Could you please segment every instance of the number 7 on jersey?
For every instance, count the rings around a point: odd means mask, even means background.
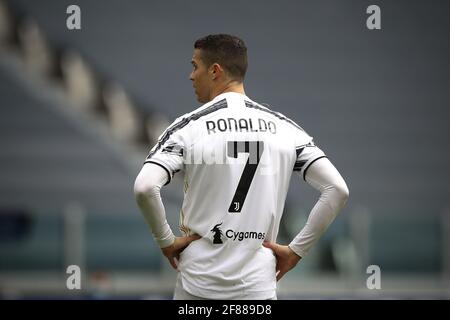
[[[227,157],[238,158],[238,153],[250,153],[238,184],[237,188],[230,205],[228,212],[233,213],[240,213],[259,163],[264,149],[264,141],[227,141]]]

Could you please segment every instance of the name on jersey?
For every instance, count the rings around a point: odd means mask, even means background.
[[[214,121],[210,120],[206,121],[206,127],[208,134],[211,134],[221,132],[267,132],[272,134],[276,134],[277,130],[276,125],[273,121],[267,121],[261,118],[255,119],[248,119],[242,118],[238,119],[232,118],[221,118]]]

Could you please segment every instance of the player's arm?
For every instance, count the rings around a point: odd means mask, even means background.
[[[273,243],[265,244],[265,246],[271,248],[277,257],[277,280],[281,279],[282,276],[296,265],[301,258],[304,257],[313,245],[321,236],[333,221],[345,204],[349,195],[348,187],[339,172],[327,158],[323,157],[311,163],[304,173],[305,180],[313,187],[321,192],[321,196],[311,211],[306,224],[300,232],[288,246],[284,246]]]
[[[177,267],[175,259],[178,259],[180,252],[190,244],[190,242],[199,238],[199,236],[195,235],[187,237],[175,237],[167,221],[164,207],[160,193],[161,188],[169,179],[167,171],[160,166],[153,163],[145,163],[135,181],[134,188],[134,192],[137,203],[152,233],[155,240],[160,247],[163,253],[168,259],[172,266],[176,269]]]
[[[321,236],[326,230],[346,203],[349,196],[349,190],[343,178],[328,158],[321,158],[311,164],[304,174],[306,182],[321,193],[321,196],[311,211],[305,226],[288,246],[299,256],[304,257],[313,245]]]

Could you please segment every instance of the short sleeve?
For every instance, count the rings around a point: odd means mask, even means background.
[[[311,138],[310,142],[306,144],[302,145],[296,147],[296,161],[293,170],[297,172],[305,179],[306,172],[312,163],[321,158],[326,157],[325,153],[318,147],[316,146]]]
[[[185,149],[185,142],[180,129],[176,123],[168,127],[160,137],[157,143],[151,150],[144,163],[153,163],[160,166],[165,169],[169,177],[167,184],[170,182],[175,173],[183,169]]]

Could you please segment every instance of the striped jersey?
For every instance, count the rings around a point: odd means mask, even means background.
[[[191,294],[201,297],[219,299],[236,299],[250,295],[255,299],[268,299],[275,295],[276,285],[275,266],[276,260],[271,250],[262,246],[263,241],[275,242],[292,173],[299,172],[303,177],[310,164],[326,155],[313,143],[313,138],[294,122],[283,115],[255,102],[243,94],[230,92],[221,94],[196,110],[176,119],[159,138],[157,143],[150,152],[145,162],[157,164],[166,170],[170,180],[177,171],[184,171],[184,199],[180,215],[180,229],[185,235],[198,234],[203,238],[192,243],[180,254],[179,269],[183,288]]]

